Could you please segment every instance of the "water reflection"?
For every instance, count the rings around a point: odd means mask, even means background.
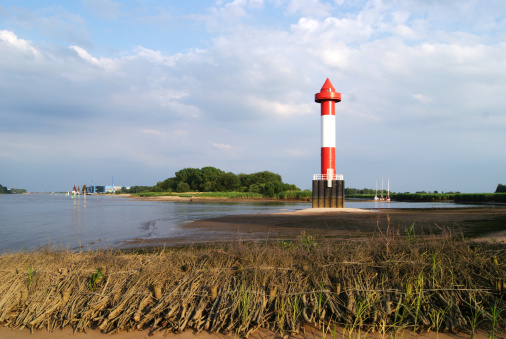
[[[257,202],[171,202],[139,201],[108,196],[88,196],[86,200],[91,199],[86,204],[83,196],[74,198],[63,195],[0,195],[0,251],[30,249],[45,245],[47,240],[54,244],[59,244],[73,248],[84,246],[98,247],[136,238],[170,237],[180,230],[179,225],[196,220],[235,214],[271,213],[288,212],[312,207],[310,203]],[[471,207],[474,205],[461,205],[450,203],[424,203],[359,201],[348,199],[344,205],[349,208],[386,209],[391,208],[432,208]]]

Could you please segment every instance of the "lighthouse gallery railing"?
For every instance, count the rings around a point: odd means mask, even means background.
[[[342,174],[326,175],[328,174],[314,174],[313,176],[313,180],[344,180]]]

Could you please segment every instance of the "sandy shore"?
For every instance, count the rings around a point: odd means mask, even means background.
[[[188,235],[170,239],[138,240],[128,242],[128,246],[157,246],[206,242],[211,241],[226,241],[268,239],[295,239],[303,232],[310,234],[345,239],[357,239],[382,232],[397,232],[402,234],[412,226],[417,233],[446,232],[460,232],[484,241],[506,241],[506,207],[490,208],[441,209],[393,209],[379,210],[357,209],[306,209],[293,212],[262,214],[234,215],[191,222],[182,226]],[[50,333],[44,330],[34,332],[37,338],[68,338],[86,339],[103,338],[110,335],[103,334],[95,330],[73,334],[71,328]],[[407,330],[399,337],[406,338],[470,338],[469,334],[448,334],[440,333],[437,337],[435,332],[416,334]],[[0,339],[34,338],[29,330],[13,330],[0,326]],[[192,330],[179,334],[169,334],[166,338],[234,338],[231,336],[202,332],[197,335]],[[164,338],[162,331],[150,336],[146,330],[137,332],[122,332],[113,336],[121,339]],[[281,337],[266,330],[259,330],[249,338],[275,339]],[[306,333],[291,338],[322,338],[321,333],[308,327]],[[345,338],[343,330],[339,329],[335,337]],[[488,338],[488,333],[482,332],[474,338]],[[380,338],[379,334],[367,334],[371,338]]]
[[[124,331],[116,334],[104,334],[96,330],[90,330],[85,333],[81,332],[73,333],[72,329],[68,328],[51,332],[44,330],[36,331],[32,334],[29,329],[17,330],[13,330],[4,327],[0,327],[0,338],[5,339],[26,339],[30,338],[45,339],[62,339],[66,338],[79,339],[84,339],[105,338],[112,337],[120,339],[136,339],[159,338],[168,338],[187,339],[191,338],[204,339],[219,339],[232,338],[221,334],[210,334],[207,332],[202,332],[197,335],[191,330],[176,334],[168,334],[167,336],[163,336],[163,331],[150,336],[148,330],[129,332]],[[275,338],[273,336],[269,338]]]
[[[135,200],[148,201],[165,201],[188,202],[192,201],[197,202],[222,202],[226,201],[241,202],[280,202],[280,199],[273,199],[263,198],[259,199],[251,198],[243,198],[234,200],[226,197],[203,197],[195,196],[191,197],[171,196],[164,196],[142,197],[136,196],[129,194],[119,194],[114,197],[120,197],[127,198]],[[291,200],[283,200],[284,203]],[[300,202],[299,200],[294,202]]]
[[[209,333],[204,331],[197,334],[191,330],[176,334],[170,333],[165,337],[161,331],[149,336],[149,331],[145,331],[121,332],[113,334],[103,334],[96,330],[90,330],[85,333],[81,332],[73,333],[72,329],[68,328],[51,332],[44,330],[35,331],[33,334],[27,329],[19,330],[13,330],[4,327],[0,327],[0,338],[5,339],[28,339],[32,338],[43,339],[101,339],[111,337],[121,339],[143,339],[154,338],[185,339],[229,339],[238,337],[231,335],[225,335],[218,333]],[[398,335],[397,338],[412,339],[470,339],[470,335],[462,333],[455,334],[447,333],[424,332],[418,334],[411,331],[404,331]],[[322,333],[314,328],[306,325],[305,333],[287,336],[287,338],[300,339],[313,339],[322,338]],[[267,330],[260,329],[250,335],[249,338],[254,339],[281,339],[281,336]],[[335,338],[349,338],[342,328],[338,328],[334,334]],[[474,339],[489,339],[489,334],[484,331],[480,331],[474,335]],[[370,334],[361,333],[360,338],[367,338],[382,339],[378,333]],[[327,338],[333,338],[332,334],[327,334]],[[357,333],[353,333],[353,338],[357,336]],[[391,338],[390,334],[387,334],[386,338]],[[502,333],[498,333],[499,337]]]

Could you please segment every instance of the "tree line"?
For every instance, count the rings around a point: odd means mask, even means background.
[[[374,194],[372,195],[376,194],[376,191],[374,189],[362,188],[364,189],[350,188],[345,188],[345,196],[350,196],[368,194],[366,195]]]
[[[249,174],[235,174],[231,172],[226,172],[214,167],[209,166],[201,168],[185,168],[176,172],[174,177],[170,177],[162,181],[151,187],[141,186],[133,186],[124,193],[157,192],[245,192],[258,193],[270,197],[285,191],[301,191],[296,185],[283,183],[282,177],[278,174],[266,171]]]
[[[27,189],[16,189],[14,188],[9,190],[7,187],[0,185],[0,194],[20,194],[28,192],[25,190]]]
[[[499,183],[496,189],[495,193],[506,193],[506,185],[500,184]]]

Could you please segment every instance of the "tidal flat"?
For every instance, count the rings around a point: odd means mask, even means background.
[[[10,329],[28,329],[32,332],[71,329],[75,332],[111,333],[141,331],[146,335],[159,335],[171,333],[219,333],[223,336],[244,337],[269,333],[274,337],[294,336],[305,337],[315,336],[378,337],[383,338],[430,332],[435,334],[452,333],[461,337],[483,336],[500,337],[504,335],[506,275],[506,247],[497,236],[506,211],[502,208],[461,210],[389,211],[300,211],[280,214],[219,217],[187,224],[190,228],[220,226],[231,232],[239,226],[262,225],[268,229],[279,228],[279,233],[260,238],[205,242],[193,241],[183,246],[140,246],[136,248],[83,251],[58,250],[47,247],[30,252],[7,253],[0,257],[3,278],[0,282],[0,322]],[[343,231],[344,237],[331,232]]]

